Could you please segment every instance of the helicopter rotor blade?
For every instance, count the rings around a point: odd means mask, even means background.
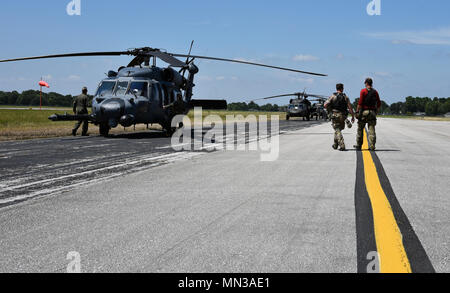
[[[249,101],[253,101],[266,100],[278,98],[287,97],[303,97],[307,96],[308,97],[317,98],[318,100],[322,100],[327,98],[326,96],[318,95],[314,95],[312,94],[310,95],[306,93],[294,93],[292,94],[288,94],[273,96],[262,98],[249,100]]]
[[[116,52],[97,52],[75,53],[65,54],[49,55],[39,56],[20,58],[1,60],[0,59],[0,63],[9,62],[23,61],[30,60],[45,59],[56,58],[77,57],[101,56],[115,56],[126,55],[130,55],[133,53],[130,51],[120,51]]]
[[[186,64],[189,64],[190,54],[191,56],[193,46],[194,44],[194,40],[192,40],[189,51],[188,56],[186,60]]]
[[[182,68],[186,66],[186,64],[180,60],[176,58],[171,54],[159,51],[160,50],[157,50],[146,53],[148,55],[156,57],[169,64],[173,67],[180,67]]]
[[[192,61],[190,61],[190,57],[194,43],[194,40],[192,40],[188,54],[188,57],[186,59],[186,63],[185,61],[186,65],[178,72],[184,77],[185,75],[186,69],[187,71],[188,66],[195,58],[192,59]]]
[[[248,100],[249,102],[252,101],[266,100],[278,98],[285,97],[296,96],[296,94],[286,94],[284,95],[280,95],[268,97],[255,99],[249,100]]]
[[[181,54],[167,53],[160,50],[148,47],[141,48],[124,51],[102,52],[94,52],[78,53],[64,54],[50,55],[30,57],[0,60],[0,63],[9,62],[43,59],[58,58],[75,57],[98,56],[111,56],[130,55],[138,57],[147,57],[152,56],[158,58],[174,67],[178,67],[182,68],[193,61],[189,61],[190,58],[197,59],[204,59],[208,60],[228,62],[244,64],[275,69],[299,73],[318,76],[328,76],[324,74],[310,72],[287,68],[263,64],[239,60],[221,58],[204,56],[200,56]],[[130,64],[136,65],[143,58],[135,58]],[[174,57],[181,57],[188,58],[188,62],[186,63]],[[191,45],[193,45],[192,41]]]
[[[208,60],[219,61],[237,63],[256,66],[282,70],[311,75],[320,76],[328,76],[320,73],[316,73],[298,70],[294,69],[286,68],[275,66],[263,64],[251,62],[241,60],[229,59],[213,57],[204,56],[200,56],[190,55],[190,57],[200,59],[204,59]],[[181,54],[166,53],[169,54],[175,57],[189,57],[189,55]]]

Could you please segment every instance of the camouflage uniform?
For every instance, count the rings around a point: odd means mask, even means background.
[[[357,141],[357,146],[363,146],[364,130],[367,123],[368,127],[368,139],[369,147],[370,149],[374,149],[376,144],[376,134],[375,127],[377,124],[377,116],[376,111],[370,110],[364,110],[358,120]]]
[[[362,89],[360,97],[359,106],[360,111],[358,114],[357,144],[354,146],[359,150],[363,144],[364,132],[365,125],[368,125],[368,142],[370,150],[375,150],[376,140],[376,134],[375,127],[377,124],[377,109],[379,109],[381,105],[381,101],[378,93],[375,89],[371,88]]]
[[[84,94],[82,94],[75,98],[73,105],[73,112],[77,115],[81,115],[88,114],[88,96]],[[88,121],[84,120],[85,121],[78,121],[75,125],[72,132],[75,135],[80,126],[83,125],[82,130],[82,135],[87,135],[88,129]]]
[[[345,149],[345,145],[344,138],[342,134],[342,132],[345,128],[345,119],[346,121],[348,115],[336,111],[331,114],[332,125],[335,132],[334,139],[334,146],[338,146],[342,149]]]
[[[342,150],[345,150],[345,145],[344,138],[342,132],[345,128],[346,124],[346,121],[348,117],[347,106],[349,102],[348,98],[344,93],[344,100],[340,108],[338,109],[334,106],[337,98],[337,93],[334,93],[327,102],[330,114],[330,118],[332,122],[332,126],[335,132],[334,137],[334,143],[333,148],[337,149],[338,147]],[[343,107],[345,103],[345,108]]]

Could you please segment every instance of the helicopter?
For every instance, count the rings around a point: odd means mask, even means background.
[[[297,97],[290,100],[286,113],[286,120],[290,120],[290,118],[296,117],[300,117],[304,120],[310,121],[312,117],[316,117],[316,120],[322,119],[327,119],[327,114],[324,105],[327,97],[322,95],[308,94],[305,89],[303,92],[294,93],[290,94],[286,94],[251,100],[253,101],[262,100],[266,100],[284,97]],[[311,101],[317,102],[311,105]],[[313,99],[308,99],[312,97]]]
[[[193,62],[197,59],[201,59],[237,63],[318,76],[328,76],[323,74],[245,61],[213,57],[191,55],[194,40],[192,42],[188,54],[181,54],[169,53],[161,49],[147,47],[131,49],[125,51],[76,53],[52,55],[0,60],[0,63],[41,59],[98,56],[119,56],[126,55],[134,57],[128,65],[120,67],[117,71],[110,70],[98,86],[92,101],[92,114],[81,115],[57,114],[48,117],[53,121],[87,121],[99,127],[100,135],[107,137],[111,129],[119,126],[128,127],[139,124],[160,124],[167,133],[172,133],[176,129],[171,124],[173,116],[166,107],[173,103],[177,97],[182,96],[185,112],[176,114],[186,114],[195,107],[201,107],[205,109],[227,109],[227,102],[223,100],[193,100],[194,77],[200,70]],[[168,67],[157,67],[157,59],[161,60],[169,65]],[[185,62],[177,58],[186,58]]]

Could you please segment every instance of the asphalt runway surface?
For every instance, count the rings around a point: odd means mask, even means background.
[[[175,152],[170,147],[170,139],[154,132],[112,137],[67,138],[0,143],[1,187],[0,230],[0,272],[66,272],[69,262],[66,257],[69,252],[78,252],[83,272],[323,272],[365,272],[371,269],[370,252],[378,252],[378,267],[383,273],[391,270],[409,272],[450,272],[450,180],[450,123],[407,120],[379,119],[377,152],[357,152],[351,148],[355,140],[355,128],[344,131],[348,152],[332,151],[333,132],[329,123],[293,121],[281,123],[279,160],[262,163],[259,152],[245,151],[217,151]]]

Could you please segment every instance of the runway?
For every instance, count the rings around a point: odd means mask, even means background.
[[[175,152],[171,146],[171,138],[159,131],[148,131],[117,135],[105,138],[96,135],[89,137],[72,137],[23,141],[0,143],[0,163],[2,167],[0,171],[0,207],[2,207],[40,196],[55,195],[78,186],[82,186],[106,180],[180,160],[190,159],[208,152],[207,148],[194,152]],[[307,121],[280,121],[280,132],[300,129],[321,123],[316,121]],[[245,144],[245,141],[237,141],[239,137],[235,137],[236,143]],[[204,134],[208,129],[203,129]]]
[[[450,272],[450,200],[448,196],[450,168],[450,123],[407,120],[379,119],[377,153],[352,151],[356,129],[346,130],[344,134],[349,152],[339,152],[331,149],[333,132],[329,123],[292,121],[281,123],[280,156],[275,162],[261,162],[258,152],[219,151],[175,152],[168,147],[170,139],[155,133],[124,136],[107,139],[98,137],[53,139],[0,144],[1,188],[0,231],[1,272],[65,272],[69,263],[65,256],[72,251],[79,252],[82,272],[241,272],[245,273],[298,272],[367,272],[370,266],[367,256],[374,248],[381,258],[381,272],[385,271],[384,263],[398,261],[399,267],[412,272]],[[390,228],[385,225],[385,218],[391,219]]]

